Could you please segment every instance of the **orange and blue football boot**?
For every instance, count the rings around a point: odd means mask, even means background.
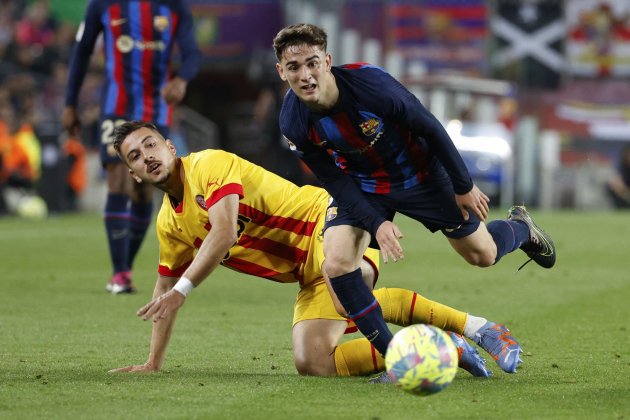
[[[491,322],[487,322],[474,336],[473,341],[491,355],[501,369],[508,373],[515,373],[517,368],[522,361],[520,357],[522,350],[515,338],[511,336],[508,328],[503,325]]]
[[[484,377],[486,378],[491,376],[491,372],[487,370],[484,359],[479,354],[476,348],[469,344],[462,335],[452,332],[448,332],[448,333],[456,347],[459,358],[458,366],[467,371],[476,377]]]

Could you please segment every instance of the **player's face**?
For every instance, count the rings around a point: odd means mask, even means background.
[[[331,71],[331,56],[317,46],[303,44],[289,47],[283,52],[281,60],[276,66],[281,79],[287,82],[295,94],[310,107],[316,109],[329,108],[333,106],[337,100],[336,93],[336,86]]]
[[[129,167],[132,175],[137,181],[147,182],[157,186],[161,186],[167,184],[176,166],[175,163],[177,159],[175,148],[171,142],[163,139],[161,135],[155,131],[148,128],[143,127],[130,134],[121,145],[121,154]]]

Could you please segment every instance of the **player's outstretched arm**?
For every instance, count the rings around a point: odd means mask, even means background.
[[[225,257],[231,247],[237,241],[237,225],[239,198],[238,194],[229,194],[217,201],[208,211],[208,220],[212,228],[202,243],[197,254],[174,288],[162,295],[154,299],[138,311],[137,315],[141,317],[146,321],[151,318],[156,322],[167,317],[182,306],[190,289],[197,286],[208,276],[212,273]],[[189,286],[188,292],[182,292],[177,288],[184,279]]]
[[[163,364],[167,348],[175,321],[177,313],[176,309],[172,314],[153,323],[149,357],[144,364],[128,366],[110,370],[109,373],[130,372],[152,372],[159,371]],[[176,279],[169,277],[159,276],[154,289],[153,297],[156,299],[164,295],[170,291],[175,283]]]

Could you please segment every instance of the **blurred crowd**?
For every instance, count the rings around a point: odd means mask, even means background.
[[[85,146],[77,139],[60,138],[61,129],[59,117],[63,108],[68,65],[77,25],[55,19],[51,14],[48,1],[0,0],[0,214],[15,210],[20,199],[26,196],[36,195],[42,176],[42,165],[63,163],[65,168],[66,187],[64,205],[66,211],[76,206],[76,197],[85,187],[86,182],[84,172]],[[85,89],[89,92],[98,92],[98,89]]]
[[[20,203],[31,197],[43,197],[52,211],[71,211],[79,208],[78,199],[88,186],[88,173],[86,160],[92,151],[97,151],[99,146],[98,129],[100,89],[102,80],[103,56],[97,53],[92,55],[92,69],[84,80],[79,106],[82,131],[79,138],[68,138],[61,125],[60,117],[63,109],[69,63],[77,27],[75,23],[56,17],[51,11],[52,0],[0,0],[0,215],[8,213],[20,213]],[[298,184],[315,182],[289,151],[278,146],[281,137],[278,131],[277,116],[285,86],[280,85],[274,67],[274,57],[269,61],[264,57],[254,54],[246,83],[259,89],[259,96],[253,106],[252,113],[242,117],[235,111],[228,118],[224,113],[226,98],[236,96],[222,95],[221,111],[213,114],[215,121],[234,121],[220,136],[227,139],[223,147],[277,172]],[[616,192],[613,202],[618,208],[630,201],[630,178],[619,168],[607,189]],[[178,150],[184,155],[191,141],[183,134],[186,130],[178,126],[179,118],[175,112],[171,137],[178,143]],[[501,119],[510,129],[514,128],[516,103],[512,97],[497,111],[502,115]],[[203,142],[196,141],[207,148],[207,135],[204,131]],[[464,110],[460,116],[464,121],[470,116]],[[619,193],[621,184],[625,187],[625,193]],[[247,142],[248,136],[256,141]]]

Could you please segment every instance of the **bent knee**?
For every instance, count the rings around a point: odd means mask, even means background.
[[[328,276],[331,278],[337,277],[351,272],[357,269],[357,266],[354,261],[350,260],[332,257],[327,257],[324,262],[322,266]]]
[[[305,376],[336,376],[336,370],[334,366],[334,361],[318,360],[309,359],[301,358],[295,358],[295,365],[296,369],[300,375]]]
[[[470,252],[462,256],[469,264],[480,267],[487,267],[491,266],[495,263],[496,257],[496,253],[486,252]]]

